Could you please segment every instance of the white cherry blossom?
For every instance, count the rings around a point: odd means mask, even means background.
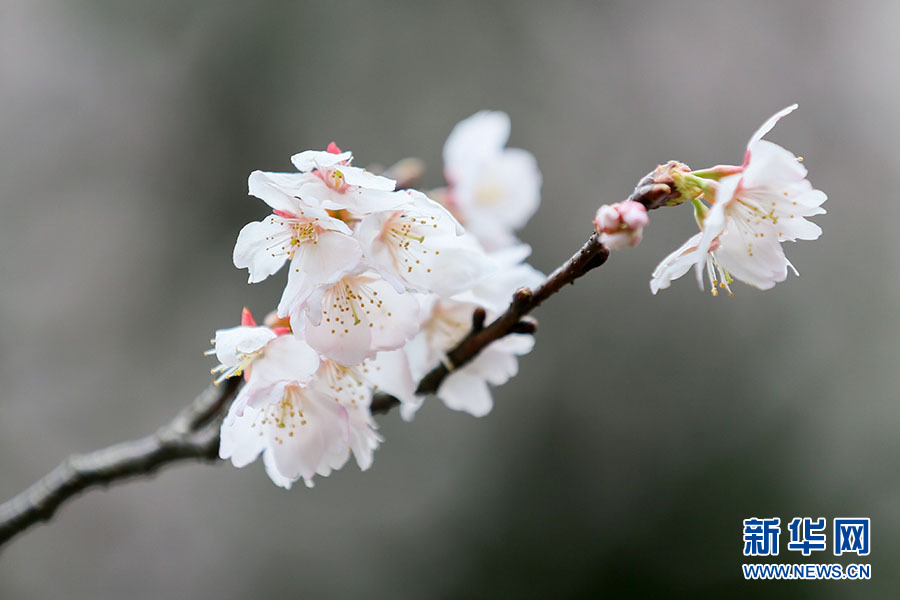
[[[435,292],[442,296],[448,296],[469,288],[495,268],[479,245],[467,236],[459,223],[446,209],[420,192],[410,190],[402,193],[408,195],[408,204],[397,210],[380,212],[366,217],[359,227],[359,237],[370,265],[399,291]]]
[[[692,187],[714,202],[708,210],[697,197],[693,199],[701,231],[663,260],[654,272],[650,285],[653,293],[669,287],[671,281],[683,275],[693,266],[702,290],[704,273],[711,281],[713,295],[722,287],[731,294],[730,283],[737,279],[760,289],[768,289],[785,280],[789,269],[796,271],[783,252],[782,242],[818,239],[822,229],[805,218],[826,212],[820,206],[827,198],[824,193],[813,188],[806,178],[807,172],[797,157],[780,146],[762,139],[779,120],[797,108],[793,105],[772,116],[750,137],[742,166],[723,165],[683,175]]]
[[[239,268],[248,268],[250,284],[261,281],[279,270],[285,262],[290,261],[288,281],[279,304],[279,313],[284,314],[301,305],[318,286],[332,283],[357,266],[362,257],[362,249],[346,223],[329,215],[326,210],[314,207],[294,196],[283,186],[279,174],[256,171],[249,178],[250,193],[265,201],[273,209],[274,213],[262,221],[248,224],[240,232],[233,254],[234,264]]]
[[[326,357],[348,366],[359,364],[368,358],[373,358],[378,351],[398,349],[417,332],[419,320],[418,304],[413,294],[399,294],[388,282],[374,271],[369,270],[356,274],[346,275],[334,284],[317,290],[310,298],[304,310],[291,313],[291,325],[294,331],[303,331],[307,342],[316,350]]]
[[[314,475],[327,475],[344,464],[352,449],[361,468],[366,469],[371,465],[373,452],[380,441],[366,401],[359,403],[351,396],[331,397],[331,391],[323,384],[334,365],[328,361],[320,361],[319,355],[302,339],[280,324],[270,328],[257,326],[251,314],[244,309],[241,326],[217,332],[215,351],[222,364],[213,371],[228,376],[244,375],[246,381],[231,406],[221,428],[220,456],[240,467],[253,462],[262,451],[267,472],[276,484],[286,488],[301,477],[310,486]]]
[[[219,375],[217,383],[229,377],[244,375],[246,380],[234,402],[239,414],[245,406],[261,406],[275,401],[285,384],[307,384],[319,368],[319,355],[305,341],[294,335],[288,329],[281,327],[274,329],[256,324],[248,309],[243,309],[242,326],[216,331],[215,349],[207,353],[215,353],[221,364],[212,370]]]
[[[537,210],[540,200],[541,174],[533,155],[522,149],[504,148],[510,133],[509,115],[498,111],[482,111],[457,124],[446,141],[443,150],[445,176],[449,185],[446,195],[448,206],[489,251],[516,244],[514,231],[524,226]]]
[[[236,401],[232,406],[222,426],[219,456],[240,468],[250,464],[262,453],[266,470],[273,482],[284,488],[290,488],[293,482],[301,478],[311,487],[315,475],[328,476],[332,470],[341,468],[349,458],[352,423],[345,407],[312,388],[298,384],[281,382],[272,393],[272,401],[258,407],[248,406],[241,408]]]
[[[353,367],[346,367],[328,359],[323,360],[314,376],[307,384],[281,382],[268,393],[269,401],[263,405],[243,406],[237,401],[233,404],[221,429],[220,458],[231,460],[236,467],[243,467],[255,461],[261,453],[267,473],[274,483],[287,489],[300,478],[312,488],[314,475],[326,476],[346,463],[351,453],[362,470],[367,470],[373,464],[374,452],[382,440],[369,408],[374,389],[381,389],[401,399],[401,409],[410,402],[417,406],[422,399],[412,399],[413,384],[403,351],[381,353],[374,359]]]
[[[715,201],[703,220],[703,231],[697,251],[698,260],[695,265],[698,280],[701,284],[706,255],[717,238],[729,229],[729,240],[718,253],[727,252],[734,260],[734,276],[761,289],[768,289],[786,278],[789,264],[779,244],[784,241],[813,240],[821,236],[822,228],[804,218],[826,212],[821,206],[828,196],[814,188],[806,178],[807,171],[796,156],[780,146],[761,139],[779,120],[797,108],[795,104],[775,114],[756,131],[748,143],[743,165],[739,167],[716,167],[710,172],[731,173],[720,179],[715,192]]]
[[[307,201],[327,210],[345,210],[355,215],[363,215],[384,210],[392,210],[403,204],[406,200],[405,196],[394,193],[396,182],[392,179],[374,174],[364,169],[350,165],[353,153],[343,152],[332,142],[326,151],[305,151],[293,156],[292,161],[297,169],[303,174],[312,175],[305,178],[296,190],[297,195]]]

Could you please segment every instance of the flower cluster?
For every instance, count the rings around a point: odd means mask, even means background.
[[[352,165],[353,155],[332,144],[324,151],[304,151],[292,157],[296,173],[252,172],[248,192],[266,203],[272,212],[263,220],[246,225],[240,232],[233,253],[234,266],[248,270],[250,284],[260,282],[287,266],[287,281],[276,309],[260,326],[245,308],[240,326],[218,331],[214,341],[218,380],[241,375],[246,380],[222,424],[220,456],[241,468],[262,456],[268,475],[283,488],[302,478],[307,485],[345,464],[352,453],[361,469],[367,469],[381,440],[369,408],[376,390],[398,398],[403,418],[410,420],[423,402],[415,393],[416,382],[468,333],[476,306],[495,316],[504,310],[516,288],[537,285],[544,277],[524,262],[531,248],[518,242],[513,231],[524,225],[539,205],[541,176],[531,153],[505,147],[510,121],[503,112],[481,112],[457,125],[444,146],[447,187],[428,194],[412,189],[396,190],[396,181]],[[529,352],[534,342],[529,335],[512,335],[491,345],[473,361],[449,375],[436,393],[448,406],[480,417],[493,406],[489,386],[502,384],[517,372],[517,356]]]
[[[483,111],[456,125],[443,148],[446,187],[426,192],[397,188],[397,181],[352,165],[353,155],[331,143],[325,151],[304,151],[292,157],[296,173],[253,172],[249,179],[249,192],[269,205],[270,215],[241,229],[233,253],[234,265],[248,271],[250,283],[260,282],[286,267],[287,281],[276,309],[259,325],[246,308],[239,326],[217,331],[211,354],[218,356],[217,381],[242,375],[246,380],[222,424],[220,456],[241,468],[261,456],[271,480],[285,488],[302,478],[306,484],[343,466],[353,454],[361,470],[369,468],[381,440],[370,410],[376,392],[397,398],[403,419],[410,420],[423,403],[415,384],[441,362],[449,368],[435,394],[450,408],[482,417],[492,410],[491,386],[503,384],[518,371],[518,357],[533,349],[533,337],[521,333],[499,338],[455,370],[446,355],[468,335],[476,313],[492,320],[506,310],[516,289],[539,285],[545,277],[525,262],[532,249],[515,237],[540,205],[541,176],[533,156],[524,150],[505,148],[511,126],[506,113]],[[800,158],[763,138],[796,104],[775,114],[750,138],[742,165],[693,170],[673,160],[642,179],[630,200],[600,207],[594,220],[593,248],[621,249],[639,244],[649,222],[648,209],[691,202],[700,231],[658,265],[649,284],[654,294],[694,268],[702,290],[704,273],[709,277],[714,295],[737,279],[764,290],[784,280],[792,266],[783,253],[782,242],[817,239],[822,230],[806,218],[822,213],[826,195],[810,185]]]
[[[821,206],[827,198],[823,192],[812,187],[801,159],[782,147],[762,139],[779,120],[797,109],[796,103],[776,113],[757,130],[748,142],[742,166],[720,165],[712,168],[692,171],[681,163],[672,162],[658,169],[675,188],[677,198],[664,204],[669,205],[691,201],[700,231],[662,261],[653,273],[650,285],[653,294],[670,286],[671,282],[694,268],[701,290],[705,273],[709,278],[713,296],[723,289],[733,296],[730,285],[736,279],[763,290],[785,280],[789,268],[797,273],[781,248],[784,241],[815,240],[822,234],[821,228],[806,218],[826,212]],[[601,207],[593,223],[603,242],[613,250],[635,245],[641,241],[643,229],[648,223],[645,207],[634,200]],[[651,181],[650,192],[670,189],[664,185],[654,185]]]

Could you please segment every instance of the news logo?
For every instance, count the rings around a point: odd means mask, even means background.
[[[830,540],[834,556],[852,554],[860,557],[869,555],[871,547],[871,523],[869,518],[854,518],[842,517],[834,519],[831,531],[831,540],[828,539],[828,525],[827,518],[793,517],[787,525],[788,537],[787,550],[808,557],[813,553],[825,551]],[[815,564],[806,563],[802,564],[742,564],[744,579],[839,580],[865,580],[871,578],[871,564]],[[767,518],[755,518],[743,519],[743,555],[757,557],[778,556],[780,549],[781,519],[777,517]]]

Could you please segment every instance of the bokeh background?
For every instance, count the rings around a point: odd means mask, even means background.
[[[281,277],[251,287],[229,259],[240,226],[265,214],[265,206],[244,193],[251,169],[289,170],[291,153],[336,142],[355,151],[359,164],[388,164],[407,155],[425,159],[428,185],[441,184],[440,148],[454,123],[483,108],[503,109],[513,117],[512,145],[533,151],[544,173],[543,206],[521,236],[534,246],[533,265],[548,272],[582,243],[597,205],[623,199],[642,175],[669,158],[697,167],[740,161],[748,135],[770,114],[795,101],[802,106],[768,137],[805,157],[812,182],[829,195],[821,240],[786,247],[802,275],[763,293],[738,283],[734,299],[699,292],[689,277],[654,298],[647,288],[652,267],[694,230],[690,208],[657,211],[640,247],[623,253],[539,310],[538,344],[517,378],[495,392],[495,412],[479,420],[429,401],[411,425],[392,414],[379,418],[385,441],[368,473],[351,465],[309,489],[276,489],[258,463],[245,469],[184,463],[157,476],[79,498],[64,507],[53,521],[18,538],[0,556],[0,598],[491,597],[557,596],[892,597],[900,581],[900,407],[897,144],[900,134],[899,3],[885,2],[291,2],[3,0],[0,17],[0,497],[12,497],[67,455],[144,435],[166,421],[208,382],[207,340],[215,329],[234,324],[243,305],[263,313],[280,294]],[[871,516],[873,579],[869,582],[743,582],[741,520],[755,516]],[[786,551],[784,534],[779,562],[804,562],[798,553]],[[814,562],[834,562],[830,546]]]

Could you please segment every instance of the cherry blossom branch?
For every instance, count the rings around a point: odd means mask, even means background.
[[[0,546],[19,533],[40,522],[49,520],[61,504],[89,488],[108,485],[132,477],[150,475],[167,464],[186,459],[195,459],[212,462],[218,459],[219,433],[221,414],[235,395],[242,378],[231,378],[219,386],[211,385],[198,396],[169,423],[153,434],[137,440],[117,444],[86,454],[74,454],[65,459],[55,469],[18,495],[0,505]]]
[[[211,385],[169,423],[150,436],[118,444],[86,454],[71,455],[47,475],[16,496],[0,505],[0,546],[32,526],[50,519],[64,502],[89,488],[109,485],[134,477],[153,474],[165,465],[187,459],[214,462],[218,457],[220,427],[226,409],[242,383],[242,378],[234,377],[218,386]],[[450,373],[470,362],[489,344],[511,334],[533,334],[537,324],[526,316],[547,299],[591,270],[605,263],[610,253],[595,232],[568,261],[558,268],[534,291],[524,288],[517,290],[505,312],[485,327],[486,313],[482,308],[474,310],[472,330],[446,356],[446,360],[426,374],[417,387],[417,395],[434,394]],[[678,199],[669,171],[677,162],[660,166],[641,180],[629,199],[644,204],[648,210],[660,207]],[[371,407],[372,413],[385,413],[400,404],[394,396],[379,392],[374,395]],[[416,162],[398,163],[406,179],[414,180],[422,168]]]

